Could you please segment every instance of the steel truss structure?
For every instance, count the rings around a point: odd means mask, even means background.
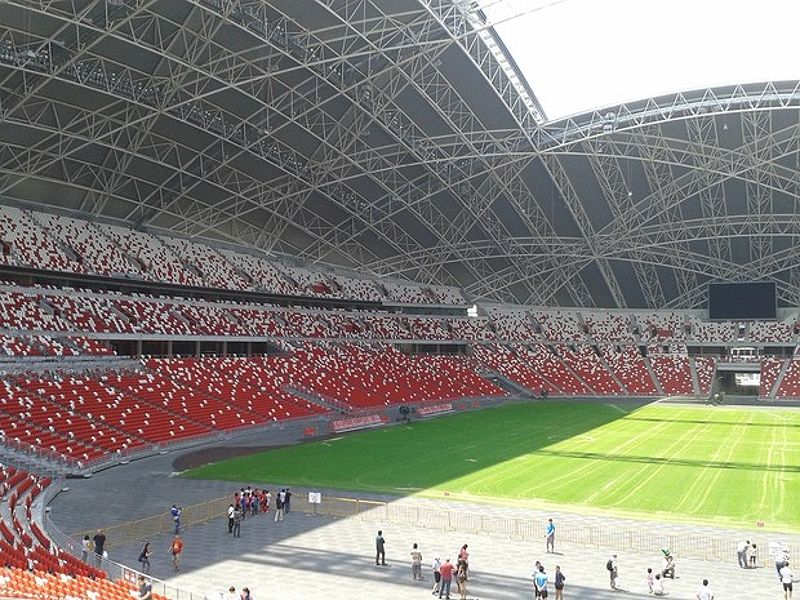
[[[674,308],[702,307],[709,280],[774,279],[784,305],[800,304],[799,244],[800,82],[783,82],[705,90],[648,99],[551,123],[478,13],[462,0],[8,0],[0,13],[0,197],[120,220],[136,226],[240,244],[317,263],[333,264],[430,283],[460,286],[473,298],[535,305]]]

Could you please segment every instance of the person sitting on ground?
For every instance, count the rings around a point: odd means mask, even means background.
[[[666,595],[665,588],[664,590],[663,580],[660,574],[656,574],[654,579],[653,588],[653,594],[656,596],[662,596]]]
[[[675,579],[675,563],[673,555],[667,553],[664,558],[665,558],[665,566],[661,573],[662,578],[668,578]]]

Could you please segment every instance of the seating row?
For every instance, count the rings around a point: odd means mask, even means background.
[[[99,222],[91,222],[58,215],[20,209],[12,206],[3,206],[0,222],[0,264],[64,272],[125,278],[198,287],[259,291],[277,294],[336,298],[393,303],[466,305],[463,295],[455,288],[358,277],[288,265],[260,256],[213,247],[196,241],[145,232]]]

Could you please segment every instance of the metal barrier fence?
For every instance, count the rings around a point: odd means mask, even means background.
[[[435,502],[415,502],[408,500],[389,502],[355,498],[324,496],[320,505],[313,505],[304,500],[308,490],[297,490],[294,494],[293,511],[337,518],[351,518],[383,525],[390,524],[504,538],[520,541],[534,541],[543,543],[547,516],[524,518],[487,514],[469,510],[437,506]],[[621,521],[617,524],[588,517],[558,520],[557,543],[569,543],[584,547],[627,552],[658,553],[666,547],[679,558],[724,561],[736,561],[737,533],[721,531],[718,535],[693,533],[691,527],[672,526],[654,527],[649,522],[639,525],[632,521]],[[172,532],[174,527],[171,515],[165,514],[106,528],[109,548]],[[231,500],[230,496],[183,508],[182,526],[186,527],[224,517]],[[793,535],[789,541],[779,534],[764,532],[750,532],[746,537],[761,548],[760,561],[769,561],[768,552],[771,543],[788,548],[793,557],[800,555],[800,544]]]
[[[44,515],[43,522],[44,528],[50,538],[61,551],[65,551],[104,571],[110,580],[126,582],[130,584],[137,584],[140,571],[121,564],[92,553],[84,554],[81,541],[83,534],[76,538],[72,538],[63,533],[49,518],[49,512],[41,511]],[[153,593],[161,595],[170,600],[208,600],[205,595],[183,590],[146,574],[147,579],[151,582]],[[43,506],[48,503],[60,490],[64,480],[58,480],[46,489],[42,499]]]

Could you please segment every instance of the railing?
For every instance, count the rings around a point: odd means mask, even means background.
[[[310,490],[293,488],[295,500],[292,511],[341,518],[351,518],[378,524],[392,523],[407,526],[498,537],[522,541],[542,541],[547,521],[545,515],[529,518],[481,514],[476,507],[474,512],[467,508],[448,508],[435,502],[394,501],[390,502],[345,497],[323,496],[321,504],[313,505],[304,500]],[[726,532],[695,534],[690,526],[653,527],[646,523],[620,522],[614,525],[601,523],[596,519],[577,517],[558,523],[557,541],[585,547],[659,554],[664,547],[680,558],[725,561],[735,560],[738,538],[745,537],[766,551],[772,542],[788,548],[792,556],[800,556],[800,542],[793,535],[788,542],[782,534],[753,531],[749,533]],[[106,528],[110,548],[174,531],[171,515],[165,514]],[[183,526],[189,526],[224,517],[233,496],[229,496],[184,508],[182,516]]]
[[[43,525],[47,534],[61,551],[65,551],[78,558],[104,571],[110,580],[136,584],[140,571],[92,553],[84,557],[82,544],[79,539],[72,538],[63,533],[49,518],[49,512],[44,511]],[[153,593],[161,595],[171,600],[207,600],[205,595],[182,590],[163,581],[147,575],[145,576],[151,581]],[[43,506],[50,502],[61,490],[64,480],[57,480],[45,490],[42,500]],[[150,519],[159,519],[163,521],[163,517],[158,516]]]

